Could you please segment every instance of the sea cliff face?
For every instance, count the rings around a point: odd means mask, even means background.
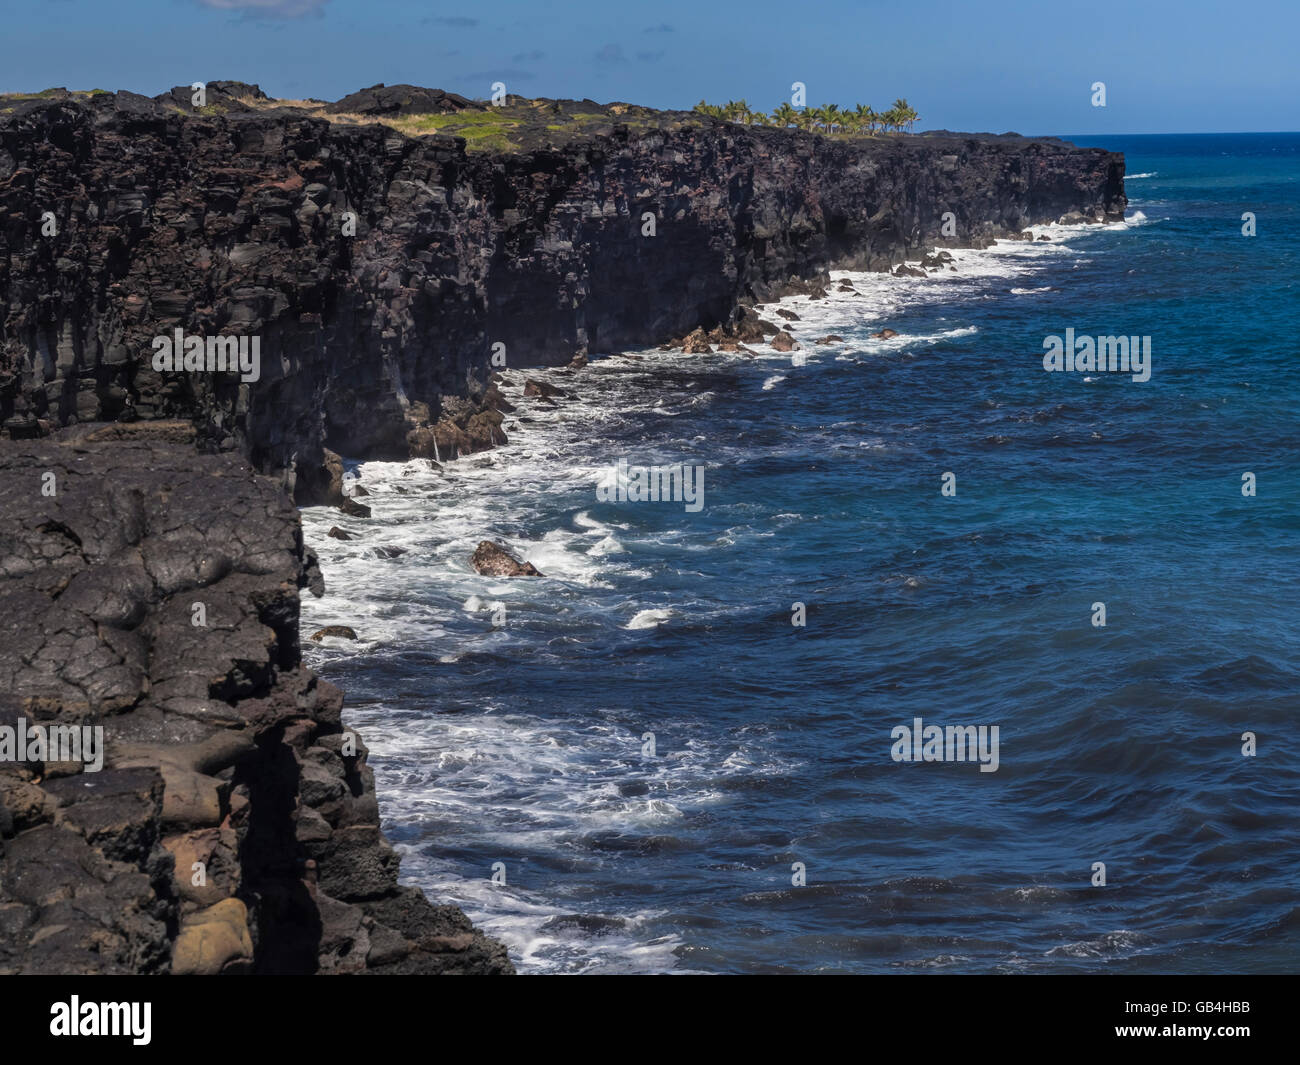
[[[698,119],[659,130],[614,125],[608,134],[507,154],[467,153],[463,139],[438,136],[411,138],[387,126],[341,126],[285,109],[200,116],[177,113],[178,90],[157,101],[127,93],[22,103],[0,117],[0,293],[5,305],[0,367],[0,424],[9,437],[31,437],[72,422],[185,417],[211,449],[244,452],[259,469],[281,475],[305,502],[318,492],[325,449],[354,456],[405,457],[431,425],[448,455],[502,439],[489,382],[493,368],[565,363],[574,355],[643,346],[733,321],[743,305],[833,267],[882,269],[936,244],[978,246],[1036,223],[1123,216],[1123,156],[1052,141],[951,136],[844,140]],[[174,374],[154,370],[152,341],[181,327],[187,335],[259,337],[261,379],[243,384],[235,374]]]
[[[951,136],[845,141],[689,118],[658,128],[626,128],[507,154],[467,152],[464,140],[334,123],[282,109],[180,114],[184,93],[154,100],[124,93],[25,101],[0,110],[0,543],[0,727],[102,726],[106,761],[99,772],[43,758],[0,761],[0,972],[511,972],[504,949],[476,932],[461,913],[397,885],[397,857],[382,835],[364,744],[341,720],[342,694],[301,664],[297,596],[321,585],[286,488],[302,503],[342,502],[338,458],[468,452],[504,439],[495,369],[568,363],[574,356],[659,343],[701,328],[743,331],[748,306],[841,267],[885,269],[937,245],[975,245],[1059,218],[1102,221],[1123,215],[1123,157],[1051,141]],[[154,339],[182,334],[258,339],[257,377],[156,370]]]

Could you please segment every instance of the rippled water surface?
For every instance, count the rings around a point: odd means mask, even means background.
[[[550,410],[520,396],[521,373],[505,391],[519,406],[508,447],[432,469],[424,462],[352,466],[369,491],[370,521],[319,508],[303,511],[308,540],[320,553],[329,591],[304,605],[304,629],[347,623],[361,639],[312,645],[311,663],[348,692],[348,717],[371,747],[386,831],[403,853],[404,878],[464,907],[527,972],[1294,971],[1300,958],[1296,729],[1300,666],[1300,422],[1296,417],[1300,134],[1100,139],[1128,156],[1129,223],[1105,228],[1043,228],[1050,240],[957,254],[956,269],[917,279],[843,273],[857,292],[785,300],[805,363],[756,344],[757,357],[648,352],[597,360],[581,374],[536,373],[576,395]],[[1153,376],[1043,372],[1043,338],[1065,332],[1151,336]],[[890,731],[919,717],[927,724],[998,726],[1000,764],[894,762]],[[704,466],[704,505],[600,502],[595,485],[621,457],[631,464]],[[482,578],[467,563],[482,538],[500,538],[546,574],[532,581]],[[1242,237],[1242,212],[1255,212],[1259,236]],[[1258,735],[1258,757],[1241,756],[1244,731]],[[346,543],[324,535],[333,524],[360,535]],[[1242,473],[1256,474],[1258,495],[1242,496]],[[1091,886],[1094,862],[1105,862],[1107,886]],[[806,627],[791,625],[794,603],[806,604]],[[792,886],[792,864],[804,863],[807,886]],[[1092,626],[1095,603],[1105,603],[1107,627]],[[946,472],[956,474],[956,496],[939,491]]]

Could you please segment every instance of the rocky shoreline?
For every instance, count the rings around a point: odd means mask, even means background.
[[[1,723],[40,726],[92,723],[104,729],[105,765],[97,772],[35,758],[0,765],[0,972],[123,973],[507,973],[513,971],[503,947],[479,934],[456,907],[431,905],[417,889],[397,886],[398,857],[382,836],[372,774],[361,738],[342,723],[343,693],[302,666],[298,635],[299,593],[323,588],[315,559],[304,547],[297,511],[281,488],[236,456],[198,454],[189,423],[155,421],[80,427],[0,449],[0,502],[5,571],[0,583]]]
[[[183,89],[152,99],[129,93],[45,97],[0,108],[0,526],[5,567],[0,575],[0,725],[102,727],[104,768],[36,758],[0,760],[0,972],[511,973],[505,949],[474,930],[462,913],[397,884],[398,858],[383,836],[364,743],[342,720],[343,694],[301,664],[299,592],[323,587],[293,505],[331,504],[364,519],[367,505],[344,495],[341,458],[453,458],[503,443],[511,407],[496,385],[500,368],[583,366],[588,356],[663,343],[699,353],[795,340],[753,308],[789,292],[824,293],[830,267],[926,273],[947,266],[936,245],[981,246],[1039,223],[1123,217],[1123,157],[1054,141],[953,135],[852,141],[676,116],[658,126],[620,126],[506,153],[469,152],[462,137],[409,137],[382,125],[339,125],[283,107],[185,114]],[[166,373],[150,364],[151,341],[174,331],[259,338],[261,375]],[[526,566],[485,540],[473,562],[484,573]],[[460,110],[464,100],[423,89],[416,106]],[[366,89],[348,108],[391,107],[390,98]],[[241,100],[256,87],[217,82],[219,99]],[[538,381],[531,400],[555,402]]]

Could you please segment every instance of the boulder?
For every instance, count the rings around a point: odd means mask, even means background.
[[[546,399],[563,398],[568,398],[568,393],[557,387],[545,382],[530,378],[525,381],[524,395],[530,397],[537,397]]]
[[[513,577],[522,576],[543,576],[529,561],[521,562],[500,545],[486,540],[479,543],[471,559],[471,563],[478,573],[489,576]]]
[[[706,335],[702,329],[697,328],[683,340],[683,351],[687,354],[711,354],[713,349],[708,342]]]
[[[253,946],[247,922],[247,909],[240,899],[228,898],[194,914],[185,921],[176,940],[172,957],[172,973],[176,975],[213,975],[224,972],[251,970]]]
[[[357,636],[355,630],[348,626],[332,625],[319,629],[309,638],[318,643],[326,637],[334,637],[343,639],[356,640]]]
[[[787,352],[798,349],[800,346],[788,332],[782,331],[775,336],[771,342],[773,349],[779,352]]]

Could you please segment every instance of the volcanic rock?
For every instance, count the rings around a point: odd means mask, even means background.
[[[489,576],[509,577],[528,576],[543,576],[530,562],[521,562],[500,545],[486,540],[478,545],[471,559],[471,563],[478,573]]]

